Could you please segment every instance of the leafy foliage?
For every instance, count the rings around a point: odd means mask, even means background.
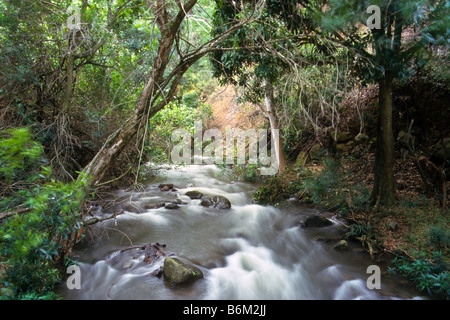
[[[15,207],[26,209],[23,213],[18,212],[0,224],[0,250],[2,258],[1,263],[5,265],[6,269],[3,281],[5,288],[2,289],[2,295],[6,298],[19,298],[28,299],[53,297],[51,290],[60,279],[60,271],[57,264],[67,249],[67,244],[73,241],[73,237],[81,228],[80,208],[84,193],[84,189],[81,184],[76,182],[65,184],[51,180],[49,169],[41,166],[42,160],[42,147],[31,139],[30,133],[25,127],[9,131],[9,137],[2,133],[3,137],[0,141],[0,162],[2,166],[2,185],[4,192],[10,194],[1,202],[1,211]],[[21,186],[18,190],[17,185]]]
[[[323,168],[318,172],[314,172],[307,168],[300,168],[297,172],[297,178],[286,179],[282,176],[269,179],[254,193],[254,199],[257,203],[264,204],[272,204],[281,202],[291,197],[296,197],[300,199],[305,203],[312,203],[327,207],[328,209],[338,211],[339,214],[344,215],[352,211],[364,210],[368,208],[369,192],[366,187],[361,184],[349,184],[349,177],[351,173],[345,172],[339,162],[331,157],[324,158]]]
[[[42,146],[32,140],[32,134],[27,128],[16,128],[7,130],[0,132],[0,192],[2,197],[0,201],[0,210],[4,212],[24,203],[30,195],[29,191],[43,181],[49,172],[49,168],[42,166],[45,162]]]
[[[43,161],[43,151],[41,146],[32,140],[32,134],[27,128],[18,128],[16,129],[11,129],[0,133],[0,178],[8,183],[14,180],[26,180],[28,179],[33,180],[37,178],[32,176],[34,171],[39,168]]]
[[[431,295],[443,296],[447,299],[450,299],[450,280],[447,263],[443,259],[441,252],[435,251],[431,259],[430,259],[423,253],[418,253],[416,258],[412,260],[405,257],[400,257],[393,260],[394,267],[389,270],[392,273],[398,272],[413,281],[419,290],[424,291]]]
[[[172,136],[172,132],[177,129],[187,129],[193,136],[195,128],[195,121],[201,121],[206,123],[212,116],[212,110],[210,106],[202,102],[198,91],[189,91],[180,99],[170,103],[153,117],[150,122],[150,134],[152,138],[146,141],[146,153],[151,162],[158,163],[169,162],[170,158],[170,152],[173,146]]]
[[[423,65],[430,57],[428,49],[430,45],[446,45],[449,29],[442,26],[448,21],[448,3],[444,1],[431,1],[427,0],[419,1],[404,0],[393,2],[382,0],[373,1],[335,0],[328,1],[329,9],[321,17],[324,30],[337,37],[343,45],[352,49],[349,53],[356,54],[352,68],[361,78],[367,81],[378,81],[386,72],[394,75],[399,78],[405,78],[411,70],[409,66],[412,59],[420,60]],[[360,28],[361,24],[366,25],[366,20],[370,15],[365,11],[371,4],[380,7],[381,17],[380,29],[376,28],[370,30]],[[410,38],[401,45],[401,32],[410,27],[414,28],[415,37]],[[376,49],[374,53],[367,49],[371,46]],[[337,36],[337,33],[344,33],[345,37]],[[395,26],[395,30],[390,30]]]

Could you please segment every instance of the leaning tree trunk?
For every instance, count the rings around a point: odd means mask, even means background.
[[[392,111],[392,75],[387,74],[384,78],[379,81],[379,109],[378,116],[377,139],[376,156],[374,172],[374,186],[371,197],[372,204],[376,206],[380,204],[388,206],[394,204],[395,200],[394,156],[395,149],[393,132]]]
[[[124,125],[111,135],[94,158],[84,169],[78,180],[84,180],[87,189],[98,185],[119,155],[138,133],[139,129],[145,126],[146,122],[172,100],[175,95],[177,87],[184,73],[197,61],[206,54],[212,51],[222,39],[229,36],[240,27],[258,17],[252,14],[247,18],[239,21],[227,31],[197,48],[182,56],[180,51],[180,59],[177,65],[171,71],[169,75],[165,74],[182,23],[189,11],[194,7],[198,0],[188,0],[185,4],[181,1],[175,1],[179,9],[177,15],[171,15],[167,10],[168,6],[165,0],[148,1],[154,13],[156,23],[160,32],[159,47],[157,56],[153,63],[149,79],[143,89],[132,116],[125,121]],[[158,104],[154,104],[158,97],[164,98]]]
[[[165,106],[170,100],[182,76],[190,66],[202,56],[198,55],[187,61],[180,61],[172,79],[165,78],[164,74],[169,63],[170,55],[178,32],[181,24],[187,14],[192,8],[196,4],[197,0],[191,0],[182,7],[180,3],[180,9],[177,15],[173,17],[167,12],[165,1],[160,0],[153,3],[156,21],[161,34],[159,41],[159,45],[158,54],[153,64],[152,70],[149,78],[143,89],[132,116],[124,123],[124,125],[111,135],[101,149],[94,158],[84,169],[79,179],[84,179],[88,188],[99,184],[117,157],[133,139],[137,134],[142,123],[150,118]],[[166,87],[171,79],[170,91],[159,105],[153,105],[156,97],[163,94],[162,91]]]

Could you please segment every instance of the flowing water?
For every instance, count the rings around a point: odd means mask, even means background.
[[[253,300],[260,299],[273,300],[310,299],[414,299],[420,297],[414,288],[404,280],[383,273],[381,277],[381,289],[368,289],[366,283],[368,278],[367,267],[376,263],[356,244],[351,244],[349,250],[343,251],[334,250],[335,241],[324,241],[324,239],[336,238],[344,232],[344,226],[335,222],[330,226],[318,228],[300,228],[297,223],[305,216],[314,213],[313,209],[297,206],[278,208],[253,204],[252,195],[257,186],[248,183],[234,182],[221,175],[219,167],[203,165],[168,168],[157,182],[147,185],[143,191],[121,191],[116,194],[117,206],[108,210],[99,210],[96,214],[100,217],[107,216],[121,208],[126,211],[115,220],[108,220],[96,226],[76,249],[74,253],[80,262],[81,288],[69,290],[64,283],[59,290],[65,299],[162,299],[166,300],[185,299],[212,299],[217,300],[234,299]],[[173,287],[167,284],[164,278],[151,275],[163,265],[164,256],[150,264],[143,262],[144,255],[130,249],[119,254],[120,249],[156,242],[167,245],[165,252],[185,259],[202,269],[204,278],[187,285]],[[202,207],[199,200],[192,200],[184,194],[191,190],[213,195],[221,195],[229,199],[232,205],[231,209],[223,210]],[[144,209],[150,204],[179,198],[184,202],[178,209]],[[162,192],[157,186],[161,183],[173,183],[178,191]]]

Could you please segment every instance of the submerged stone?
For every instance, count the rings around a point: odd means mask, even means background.
[[[145,212],[145,210],[141,207],[139,203],[128,203],[124,205],[123,209],[126,211],[139,214]]]

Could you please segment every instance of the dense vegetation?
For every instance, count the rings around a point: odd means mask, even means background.
[[[422,290],[440,297],[450,298],[448,188],[450,144],[448,98],[449,82],[448,41],[449,9],[447,1],[362,1],[256,0],[252,1],[158,0],[100,0],[0,1],[0,259],[1,297],[8,299],[36,299],[55,298],[52,289],[61,279],[63,269],[70,261],[72,247],[83,235],[83,221],[89,209],[89,199],[115,187],[139,183],[144,162],[165,163],[170,162],[171,134],[177,127],[192,130],[196,119],[207,125],[214,112],[205,101],[218,85],[232,84],[245,100],[266,118],[264,129],[281,129],[280,172],[276,177],[260,177],[254,164],[232,167],[236,177],[263,183],[254,195],[255,202],[265,205],[287,205],[290,198],[334,212],[349,223],[348,237],[361,241],[373,255],[387,251],[397,256],[391,270],[409,277]],[[370,4],[380,7],[379,27],[367,28]]]

